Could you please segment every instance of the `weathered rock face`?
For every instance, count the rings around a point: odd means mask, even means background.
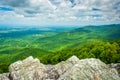
[[[90,59],[85,59],[79,60],[75,55],[67,60],[59,63],[55,65],[45,65],[41,63],[40,62],[38,59],[33,59],[32,57],[28,57],[28,58],[22,61],[19,61],[14,63],[9,66],[9,73],[5,73],[0,75],[0,80],[120,80],[120,78],[115,68],[111,68],[104,63],[97,59],[92,58]]]
[[[112,63],[107,65],[111,68],[114,68],[118,71],[119,75],[120,78],[120,63],[117,63],[115,64]]]

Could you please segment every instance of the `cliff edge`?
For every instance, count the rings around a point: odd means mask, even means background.
[[[40,62],[39,60],[35,58],[35,59],[31,56],[22,61],[18,61],[14,63],[9,66],[9,73],[6,73],[0,74],[0,80],[120,80],[120,79],[119,75],[115,68],[111,68],[107,65],[98,59],[92,58],[88,59],[84,59],[80,60],[75,56],[72,56],[72,57],[65,61],[63,61],[55,65],[45,65],[41,63]]]

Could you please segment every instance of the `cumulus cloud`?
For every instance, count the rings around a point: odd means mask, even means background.
[[[8,19],[6,18],[11,18],[11,21],[16,21],[20,22],[31,23],[38,24],[43,23],[45,24],[46,22],[50,24],[53,23],[58,23],[62,24],[66,23],[77,24],[88,23],[88,24],[100,22],[103,23],[112,23],[110,22],[116,23],[114,22],[119,23],[120,19],[120,0],[85,0],[1,0],[0,3],[0,7],[5,8],[9,8],[13,10],[8,12],[1,10],[0,11],[0,16],[2,21],[7,21]]]

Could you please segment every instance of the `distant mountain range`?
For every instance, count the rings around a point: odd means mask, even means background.
[[[113,25],[109,25],[93,26],[87,26],[83,27],[68,31],[59,33],[60,34],[55,35],[50,37],[40,38],[37,40],[36,41],[36,42],[41,44],[42,49],[49,50],[59,50],[71,47],[80,46],[87,44],[95,43],[101,41],[114,41],[112,40],[120,39],[120,25],[118,24],[114,25],[113,23]]]
[[[120,24],[112,24],[114,25],[109,25],[91,26],[87,26],[74,29],[70,30],[72,29],[70,27],[67,31],[67,28],[54,28],[51,30],[46,31],[42,30],[43,31],[36,29],[32,29],[24,30],[24,29],[20,31],[16,29],[16,31],[12,31],[4,30],[5,31],[9,31],[6,33],[1,30],[0,31],[1,32],[0,34],[2,37],[0,39],[0,68],[0,72],[5,72],[8,70],[7,68],[9,64],[17,60],[23,59],[31,55],[38,58],[44,63],[50,63],[54,64],[59,62],[65,60],[71,56],[74,55],[78,56],[80,58],[87,58],[92,57],[99,58],[106,63],[116,62],[120,62],[119,60],[120,44]]]
[[[114,24],[112,25],[91,26],[87,26],[74,29],[70,28],[67,30],[66,26],[65,28],[49,28],[46,30],[42,30],[39,28],[33,28],[24,30],[24,28],[22,29],[17,28],[15,29],[0,30],[0,37],[1,35],[0,42],[1,46],[0,47],[2,50],[2,47],[9,49],[8,47],[11,47],[13,45],[15,46],[24,48],[28,47],[35,47],[48,51],[56,51],[68,48],[77,47],[79,46],[80,47],[86,44],[92,44],[103,41],[111,41],[115,40],[120,39],[120,24]]]

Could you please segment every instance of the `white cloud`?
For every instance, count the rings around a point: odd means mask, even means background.
[[[8,22],[10,19],[10,22],[15,22],[33,24],[53,24],[60,23],[66,24],[71,22],[71,24],[80,24],[84,23],[84,22],[89,24],[91,23],[95,23],[99,22],[103,23],[114,22],[119,22],[120,18],[120,0],[85,0],[3,0],[1,1],[0,2],[0,7],[9,7],[14,9],[15,10],[10,12],[4,11],[0,11],[0,21]]]

